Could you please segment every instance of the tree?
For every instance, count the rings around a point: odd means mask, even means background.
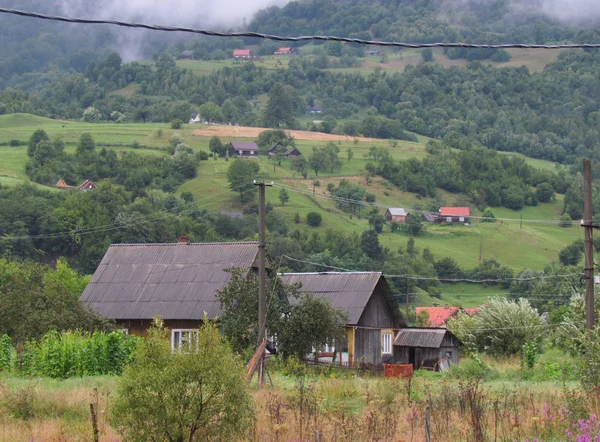
[[[421,51],[421,55],[423,62],[429,62],[433,61],[434,57],[433,56],[433,52],[431,48],[426,48]]]
[[[35,151],[37,146],[39,142],[44,141],[50,141],[49,137],[45,131],[41,129],[37,129],[31,136],[28,142],[27,154],[31,159],[35,155]]]
[[[177,119],[172,120],[170,124],[172,129],[181,129],[183,123],[182,120],[181,120],[177,118]]]
[[[160,440],[179,441],[200,439],[209,441],[242,439],[253,420],[253,409],[252,400],[245,384],[244,375],[245,369],[241,360],[234,354],[216,326],[205,317],[205,323],[194,333],[187,351],[172,352],[170,346],[169,331],[162,326],[162,320],[156,319],[147,339],[140,342],[133,361],[124,371],[118,382],[117,388],[118,394],[113,405],[113,417],[115,425],[123,435],[132,440]]]
[[[340,160],[338,155],[340,151],[339,145],[333,142],[330,142],[322,149],[324,153],[325,162],[324,166],[332,173],[337,169],[341,168],[343,162]]]
[[[577,265],[580,261],[583,254],[584,248],[584,244],[582,240],[577,240],[568,246],[562,249],[559,253],[559,260],[563,265],[567,266],[569,265],[573,266]]]
[[[308,212],[306,216],[306,221],[309,226],[316,227],[320,226],[320,225],[322,221],[322,215],[317,212]]]
[[[348,164],[350,162],[354,155],[354,153],[352,149],[351,148],[347,148],[346,151],[348,160]]]
[[[364,253],[370,258],[377,261],[381,260],[383,257],[383,250],[379,242],[379,239],[376,231],[372,229],[363,232],[361,236],[360,243],[361,248]]]
[[[374,208],[369,214],[367,218],[368,218],[369,225],[378,233],[381,233],[386,222],[386,218],[382,215],[380,214],[376,208]]]
[[[292,168],[297,172],[301,174],[304,179],[306,179],[308,175],[308,161],[302,156],[292,159]]]
[[[424,228],[422,220],[420,214],[412,214],[407,217],[406,224],[406,230],[409,234],[413,236],[417,236],[421,234]]]
[[[544,203],[552,201],[555,197],[554,193],[554,189],[551,184],[547,183],[548,182],[543,182],[537,186],[536,194],[539,201]]]
[[[241,158],[237,158],[232,161],[228,169],[227,176],[231,190],[240,193],[240,200],[243,203],[253,200],[255,195],[255,186],[253,185],[253,181],[260,169],[258,162],[252,159]]]
[[[430,327],[430,323],[429,322],[430,316],[428,311],[426,310],[421,310],[416,316],[416,325],[419,327]]]
[[[486,208],[483,212],[481,222],[484,223],[492,223],[496,222],[496,220],[495,216],[491,210],[490,208]]]
[[[313,152],[309,158],[308,163],[314,171],[316,176],[318,176],[318,172],[323,168],[327,161],[327,156],[323,148],[313,147]]]
[[[285,188],[281,188],[279,192],[279,193],[278,197],[283,206],[289,199],[289,195],[286,189]]]
[[[265,108],[263,117],[265,126],[270,127],[279,128],[283,124],[289,127],[293,126],[293,107],[292,98],[281,83],[276,83],[271,89],[268,96],[268,100]]]
[[[207,102],[200,106],[199,111],[200,114],[204,120],[210,123],[219,121],[223,121],[223,116],[219,107],[215,104],[211,102]]]
[[[209,147],[210,151],[213,153],[213,157],[216,161],[217,157],[217,156],[224,157],[226,154],[226,148],[218,136],[214,136],[210,139],[209,143]]]
[[[95,141],[90,133],[83,133],[80,137],[76,150],[76,156],[80,156],[93,153],[95,152]]]
[[[101,120],[101,115],[99,111],[95,108],[93,107],[89,107],[84,110],[82,117],[82,120],[89,123],[93,122],[97,122]]]

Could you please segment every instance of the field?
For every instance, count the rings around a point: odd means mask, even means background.
[[[356,73],[367,75],[377,70],[388,72],[403,72],[408,65],[414,66],[422,63],[421,49],[407,49],[395,50],[384,48],[373,48],[380,51],[380,55],[362,57],[360,66],[344,68],[331,68],[326,70],[332,72],[341,72]],[[541,72],[547,64],[555,61],[561,51],[552,51],[541,49],[526,49],[522,50],[508,49],[512,57],[511,61],[499,63],[485,60],[481,63],[499,67],[517,67],[526,66],[530,72]],[[227,59],[218,61],[198,60],[178,60],[177,65],[182,68],[188,69],[198,75],[208,75],[214,71],[226,67],[238,67],[250,61]],[[271,70],[286,68],[292,56],[265,56],[253,61],[256,65]],[[451,67],[465,67],[469,62],[465,59],[450,60],[443,52],[442,48],[433,48],[434,62],[446,68]],[[311,57],[316,46],[311,43],[300,47],[300,54]],[[130,89],[124,89],[118,92],[125,95],[130,94]],[[337,61],[340,57],[329,57],[333,61]]]
[[[256,425],[248,429],[246,440],[290,441],[295,440],[359,441],[364,440],[425,440],[427,409],[430,414],[430,430],[433,441],[475,440],[576,440],[564,437],[567,430],[581,436],[581,422],[587,422],[599,409],[596,395],[583,393],[578,387],[569,357],[552,350],[543,354],[533,370],[521,369],[517,358],[493,359],[481,356],[488,368],[483,380],[476,381],[478,370],[474,361],[464,357],[461,363],[444,374],[418,370],[410,385],[403,380],[385,379],[371,374],[326,367],[309,371],[308,376],[298,377],[287,374],[285,367],[271,371],[273,385],[267,384],[265,389],[259,390],[254,382],[250,387],[257,415]],[[99,411],[98,427],[101,441],[119,441],[121,437],[111,425],[111,405],[116,395],[117,377],[96,377],[55,380],[44,378],[22,378],[15,375],[0,374],[0,441],[44,441],[59,440],[82,441],[91,439],[90,403],[96,404]]]
[[[275,187],[267,192],[268,201],[283,212],[292,230],[296,227],[321,232],[333,229],[349,234],[360,233],[369,227],[363,215],[367,208],[362,208],[351,215],[338,210],[327,189],[327,183],[337,184],[342,178],[363,185],[369,192],[374,193],[381,212],[387,207],[404,207],[411,208],[417,204],[426,208],[429,199],[401,191],[386,180],[374,176],[368,183],[363,174],[369,149],[374,145],[387,147],[394,159],[423,158],[427,156],[423,142],[372,140],[298,131],[294,132],[299,150],[308,156],[312,147],[333,141],[339,144],[342,167],[334,172],[320,171],[317,177],[311,170],[307,181],[293,171],[289,160],[284,160],[281,166],[261,156],[259,178],[274,181],[277,186],[287,186],[290,200],[283,206],[278,199],[279,188]],[[562,196],[558,195],[554,202],[526,208],[519,212],[501,208],[493,209],[495,216],[504,219],[496,223],[474,224],[467,226],[427,225],[426,232],[415,240],[420,251],[427,246],[437,258],[452,256],[465,268],[474,268],[482,259],[493,258],[517,270],[527,267],[540,270],[557,257],[558,251],[583,235],[578,227],[561,228],[556,225],[530,222],[534,220],[558,220],[562,210]],[[33,130],[40,128],[46,130],[51,137],[60,137],[65,141],[67,151],[73,151],[82,132],[91,132],[98,146],[122,152],[134,150],[139,153],[154,155],[168,155],[164,150],[172,133],[178,132],[193,149],[208,151],[208,143],[212,134],[219,134],[225,143],[235,139],[252,141],[261,129],[226,126],[185,125],[181,130],[174,131],[166,124],[92,124],[80,122],[53,120],[22,114],[0,116],[0,183],[10,185],[25,181],[26,143]],[[229,163],[223,159],[209,160],[200,163],[197,177],[185,183],[180,190],[192,191],[199,205],[212,210],[241,210],[239,196],[228,190],[226,174]],[[387,226],[380,236],[381,245],[394,250],[405,246],[409,237],[401,232],[392,233]],[[319,211],[323,217],[322,226],[316,228],[293,224],[296,213],[303,219],[310,211]],[[555,169],[555,164],[543,160],[525,159],[535,167]],[[439,195],[449,205],[454,204],[458,196],[440,191]],[[349,162],[346,156],[346,149],[352,149],[354,156]],[[14,147],[7,144],[16,139],[22,145]],[[143,147],[135,149],[130,146],[136,141]],[[470,288],[469,293],[478,292],[479,288]],[[318,180],[320,186],[313,186],[313,180]],[[523,219],[522,229],[520,225],[521,214]]]

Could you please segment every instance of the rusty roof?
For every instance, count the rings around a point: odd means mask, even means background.
[[[441,307],[417,307],[416,312],[417,316],[423,311],[427,311],[429,315],[428,324],[432,327],[439,327],[446,324],[449,319],[460,311],[462,307],[449,307],[443,306]]]
[[[205,313],[212,318],[222,313],[215,294],[228,283],[231,275],[225,269],[235,267],[248,269],[254,267],[258,251],[256,242],[234,242],[230,243],[186,243],[148,244],[125,244],[111,245],[81,297],[82,302],[103,316],[113,319],[150,319],[159,314],[163,319],[190,320],[202,319]]]
[[[285,284],[292,284],[301,283],[300,292],[309,292],[322,299],[328,300],[332,307],[345,311],[348,315],[348,325],[357,325],[364,310],[376,287],[380,285],[383,293],[388,301],[393,314],[400,324],[405,324],[393,295],[386,281],[381,272],[325,272],[321,273],[287,273],[279,276]]]
[[[406,328],[400,330],[397,334],[393,344],[396,346],[430,348],[440,348],[444,338],[448,334],[453,335],[449,330],[442,328]]]

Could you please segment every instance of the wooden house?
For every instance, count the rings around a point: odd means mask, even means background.
[[[323,112],[323,111],[322,107],[318,105],[313,105],[315,106],[308,106],[306,112],[306,113],[310,115],[313,114],[322,114]]]
[[[284,152],[284,156],[288,158],[294,158],[298,157],[302,155],[300,151],[296,148],[295,147],[288,149]]]
[[[186,50],[182,51],[180,58],[182,60],[192,60],[194,55],[193,51],[189,50]]]
[[[66,182],[62,179],[61,179],[56,183],[55,187],[61,189],[68,190],[66,189],[71,189],[72,187],[66,184]]]
[[[421,213],[422,220],[424,221],[433,223],[438,222],[439,218],[439,214],[438,213],[428,212],[426,211]]]
[[[259,149],[256,143],[252,142],[230,142],[230,150],[236,155],[246,157],[259,157]]]
[[[375,56],[380,54],[380,51],[378,50],[371,50],[364,53],[368,56]]]
[[[91,180],[86,180],[85,182],[80,185],[78,189],[83,192],[94,190],[98,189],[98,185],[94,182]]]
[[[300,292],[309,292],[318,297],[326,300],[335,308],[345,311],[349,317],[346,325],[347,337],[344,342],[336,343],[336,353],[340,355],[341,361],[351,366],[357,364],[367,364],[378,365],[386,361],[392,361],[394,350],[393,345],[395,332],[406,325],[388,284],[381,272],[356,272],[336,273],[329,272],[325,273],[288,273],[281,276],[282,281],[286,284],[301,284]]]
[[[233,58],[236,59],[249,59],[250,57],[250,50],[248,49],[235,49],[233,52]]]
[[[401,363],[413,365],[414,369],[426,368],[431,369],[435,369],[439,367],[439,362],[445,360],[447,364],[458,364],[459,360],[459,341],[450,331],[444,328],[411,328],[399,330],[394,341],[394,357]]]
[[[403,208],[388,208],[385,215],[388,222],[396,222],[405,223],[407,219],[408,215],[405,209]]]
[[[428,315],[428,327],[441,327],[445,326],[449,319],[457,315],[463,309],[460,307],[440,306],[442,307],[417,307],[416,310],[417,319],[421,313],[425,311]]]
[[[440,207],[440,222],[453,223],[459,223],[468,224],[470,219],[470,211],[469,207]]]
[[[103,316],[116,321],[118,325],[132,334],[145,336],[155,314],[161,316],[167,328],[171,330],[172,347],[177,347],[179,343],[189,339],[202,322],[205,315],[212,319],[221,315],[220,304],[215,294],[229,283],[231,276],[225,269],[236,267],[257,271],[258,242],[208,243],[191,243],[183,237],[180,243],[152,244],[119,244],[111,245],[82,295],[81,302]]]

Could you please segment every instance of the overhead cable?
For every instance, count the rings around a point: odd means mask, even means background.
[[[500,49],[549,49],[600,48],[600,44],[592,43],[576,43],[547,45],[543,44],[524,44],[518,43],[496,44],[478,44],[459,42],[411,43],[391,41],[368,40],[356,38],[310,35],[293,37],[246,31],[238,32],[222,32],[196,28],[178,27],[103,19],[66,17],[27,11],[17,10],[9,8],[0,8],[0,13],[32,18],[61,22],[81,24],[104,25],[111,25],[130,28],[144,29],[153,31],[190,33],[216,37],[243,38],[249,37],[279,41],[292,42],[315,41],[335,41],[365,45],[411,48],[432,48],[436,47],[455,48]]]

